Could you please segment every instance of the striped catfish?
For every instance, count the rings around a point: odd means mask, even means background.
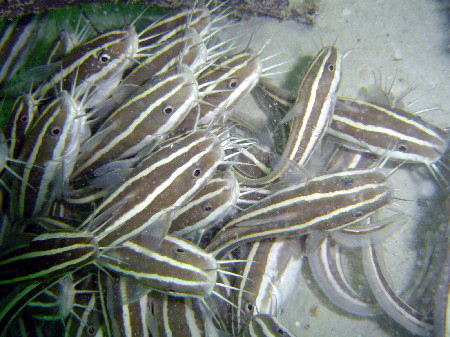
[[[139,295],[133,294],[133,286],[130,279],[120,276],[102,275],[99,280],[105,301],[103,311],[106,335],[113,337],[149,337],[147,325],[148,305],[147,295]],[[67,335],[68,337],[73,335]]]
[[[194,73],[206,60],[207,52],[206,47],[200,36],[194,28],[188,28],[175,35],[164,43],[149,50],[151,55],[139,61],[139,65],[127,74],[121,84],[124,85],[130,84],[135,85],[140,85],[156,76],[161,74],[179,64],[186,64]],[[135,57],[140,58],[139,54]]]
[[[216,61],[204,69],[196,76],[199,87],[200,97],[202,101],[200,104],[201,109],[200,124],[207,124],[214,119],[217,114],[222,114],[226,111],[231,110],[239,101],[244,96],[251,91],[258,81],[262,72],[262,66],[259,56],[251,50],[246,50],[232,55],[225,56]]]
[[[27,141],[24,145],[20,154],[19,159],[27,164],[20,169],[21,180],[15,181],[12,189],[11,198],[14,202],[11,206],[12,220],[16,220],[35,215],[46,215],[53,199],[60,193],[63,186],[67,181],[73,169],[81,140],[89,133],[83,117],[84,110],[73,98],[69,93],[63,91],[40,115],[27,132]]]
[[[297,183],[277,191],[246,209],[246,210],[226,224],[209,245],[207,251],[220,255],[233,248],[245,242],[277,236],[302,235],[314,231],[333,231],[350,225],[366,218],[378,210],[389,204],[391,200],[391,189],[387,186],[385,175],[376,170],[351,170],[314,177],[303,183]]]
[[[395,290],[391,286],[388,281],[383,264],[381,249],[376,245],[371,243],[362,248],[362,252],[364,272],[374,296],[380,306],[390,317],[409,331],[416,335],[425,336],[431,336],[433,328],[433,318],[416,310],[399,297]]]
[[[210,24],[210,11],[205,7],[198,8],[183,10],[176,14],[165,17],[151,24],[139,33],[139,49],[154,45],[156,43],[162,43],[172,38],[173,36],[187,28],[194,28],[203,38],[208,32]]]
[[[74,178],[84,173],[114,161],[131,157],[166,133],[176,127],[184,118],[197,99],[198,93],[196,82],[191,71],[185,66],[164,74],[159,78],[148,81],[136,91],[107,119],[93,137],[83,144],[73,176]]]
[[[434,297],[434,302],[433,317],[435,322],[433,331],[436,337],[442,337],[450,335],[450,303],[449,305],[450,297],[450,249],[447,248],[446,256],[441,269],[437,278],[436,285],[436,289]]]
[[[297,283],[296,281],[300,272],[302,264],[303,247],[300,241],[296,238],[292,239],[272,239],[257,241],[240,248],[242,252],[240,258],[246,260],[246,263],[239,265],[238,273],[242,275],[242,278],[236,278],[236,283],[233,285],[240,290],[234,294],[234,304],[236,304],[236,309],[232,318],[233,322],[233,330],[236,336],[241,332],[254,316],[259,315],[263,315],[278,316],[288,302]]]
[[[387,156],[391,159],[432,164],[438,161],[446,150],[448,138],[445,131],[404,110],[364,102],[346,98],[339,98],[336,104],[334,117],[329,130],[329,134],[337,137],[349,143],[349,146],[361,150],[369,151],[375,154]]]
[[[362,152],[356,151],[349,149],[344,146],[340,145],[336,145],[325,167],[325,171],[333,172],[351,169],[361,169],[370,168],[374,167],[377,162],[378,157],[374,154],[367,152]]]
[[[158,246],[154,246],[148,234],[144,233],[124,242],[116,248],[106,249],[98,259],[98,263],[106,268],[127,278],[128,282],[147,291],[153,290],[175,296],[204,298],[211,294],[216,283],[218,265],[214,257],[189,241],[169,235],[166,235]]]
[[[202,232],[210,228],[231,212],[239,196],[239,185],[232,171],[217,171],[204,187],[193,197],[191,201],[179,209],[175,210],[170,229],[170,233],[177,236],[185,236],[200,231]]]
[[[100,303],[100,298],[97,283],[97,276],[89,270],[84,269],[74,273],[71,278],[71,284],[66,290],[66,294],[63,294],[62,299],[67,298],[65,308],[64,337],[74,337],[95,336],[103,324],[103,320]]]
[[[8,120],[5,131],[5,136],[9,143],[10,148],[9,153],[9,158],[18,158],[20,152],[24,142],[25,135],[32,124],[37,112],[37,102],[31,94],[26,94],[18,97],[11,110],[9,119]]]
[[[238,153],[234,159],[235,163],[232,168],[234,172],[238,178],[242,176],[245,177],[255,178],[255,179],[263,177],[270,173],[271,162],[273,161],[273,154],[266,146],[255,144],[247,149],[240,149],[236,148],[226,152],[227,154]]]
[[[30,315],[37,320],[50,322],[51,321],[62,321],[68,316],[73,305],[74,295],[72,278],[70,275],[63,278],[56,284],[50,288],[44,291],[27,305],[26,310]]]
[[[25,15],[9,24],[5,23],[0,34],[0,84],[14,75],[20,68],[24,62],[34,34],[37,28],[37,16],[33,15]]]
[[[86,108],[94,106],[109,96],[112,90],[117,86],[121,79],[123,73],[130,63],[137,51],[137,35],[133,27],[130,27],[125,30],[112,31],[103,34],[82,44],[71,51],[67,56],[62,59],[59,71],[53,74],[50,79],[39,87],[36,94],[43,97],[52,95],[51,90],[61,82],[64,90],[72,91],[76,87],[75,96],[79,96],[94,87],[91,92],[89,99],[85,104]]]
[[[166,337],[213,337],[218,335],[212,321],[211,313],[208,313],[198,300],[193,298],[180,298],[152,292],[149,296],[149,305],[151,309],[151,315],[154,322],[151,331],[153,336]]]
[[[369,151],[377,155],[383,155],[393,159],[432,164],[438,161],[446,150],[448,137],[445,131],[413,114],[396,107],[392,107],[370,103],[348,98],[337,97],[336,101],[333,119],[327,132],[346,142],[345,147],[365,152]],[[286,110],[292,105],[295,97],[278,89],[274,86],[264,85],[266,95]]]
[[[277,179],[283,172],[287,170],[291,162],[297,162],[301,167],[305,165],[320,142],[329,126],[332,119],[337,89],[340,81],[341,71],[341,61],[342,57],[335,47],[324,47],[314,58],[305,75],[300,86],[294,103],[290,108],[287,114],[279,123],[290,122],[290,127],[289,136],[282,155],[270,174],[265,177],[258,179],[245,179],[246,184],[260,185],[267,184]]]
[[[253,318],[245,329],[243,333],[243,337],[294,337],[295,335],[282,325],[276,317],[268,315],[258,315]]]
[[[60,278],[71,273],[75,270],[93,262],[97,258],[99,251],[98,245],[92,234],[84,232],[68,231],[56,231],[39,235],[34,238],[28,243],[24,243],[14,248],[4,249],[0,258],[0,285],[8,285],[45,279]]]
[[[314,279],[319,287],[327,297],[334,305],[342,310],[358,317],[374,317],[381,314],[381,309],[378,304],[369,302],[356,292],[353,289],[346,279],[342,272],[341,259],[340,257],[341,253],[339,246],[334,243],[331,238],[326,237],[319,246],[308,254],[308,262]],[[309,243],[310,238],[307,238],[307,246]]]
[[[88,226],[99,241],[100,245],[104,247],[117,245],[150,228],[166,226],[170,223],[161,224],[160,218],[188,202],[208,181],[224,158],[224,154],[219,139],[209,132],[198,130],[177,138],[174,142],[169,142],[140,163],[133,171],[130,177],[96,208],[91,217],[84,222],[83,226]],[[155,237],[162,236],[167,230],[159,229],[155,231]]]

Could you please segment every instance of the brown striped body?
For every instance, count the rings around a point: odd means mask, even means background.
[[[246,242],[276,236],[302,235],[314,231],[331,231],[350,225],[367,217],[391,202],[391,192],[385,182],[386,178],[382,173],[374,170],[352,170],[343,172],[315,177],[303,183],[294,185],[275,192],[247,209],[228,223],[218,234],[206,249],[215,254],[222,254],[231,248]]]
[[[97,134],[82,146],[77,165],[72,178],[82,175],[113,161],[131,157],[165,133],[173,129],[181,122],[195,102],[198,95],[197,87],[192,74],[188,68],[184,67],[179,71],[174,71],[164,74],[159,78],[147,82],[130,96],[103,124],[97,132]]]
[[[107,198],[96,210],[92,216],[92,220],[88,219],[84,225],[89,225],[93,233],[98,239],[101,246],[116,245],[138,234],[146,228],[151,228],[160,217],[175,208],[183,205],[191,199],[200,188],[206,184],[218,165],[222,162],[224,154],[218,139],[208,131],[195,131],[168,144],[140,163],[134,170],[129,179]]]
[[[160,244],[156,247],[149,244],[148,236],[143,234],[123,243],[120,247],[109,250],[99,257],[99,262],[108,269],[127,277],[135,286],[139,286],[148,291],[153,290],[179,297],[197,297],[202,298],[210,295],[215,285],[217,276],[217,264],[214,257],[188,241],[168,235],[164,237]]]

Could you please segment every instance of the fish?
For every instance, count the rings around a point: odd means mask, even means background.
[[[391,318],[413,334],[424,336],[431,336],[433,328],[433,318],[419,312],[403,301],[389,283],[383,270],[381,256],[382,258],[381,250],[376,244],[371,243],[362,248],[362,253],[364,272],[374,296],[380,306]]]
[[[154,246],[145,233],[134,237],[115,248],[107,249],[99,256],[98,261],[103,267],[122,276],[126,276],[134,287],[138,287],[145,294],[153,290],[173,296],[186,297],[205,298],[211,294],[216,283],[218,266],[216,260],[213,256],[189,241],[166,234],[158,246]]]
[[[173,235],[184,237],[189,237],[194,233],[203,232],[212,227],[224,217],[233,212],[233,205],[235,205],[239,196],[239,185],[232,171],[227,170],[222,172],[218,170],[214,175],[202,189],[197,192],[190,202],[175,210],[169,231]]]
[[[151,79],[155,76],[161,75],[163,73],[180,64],[185,64],[195,73],[202,64],[206,61],[207,53],[206,47],[200,36],[195,29],[189,28],[178,33],[161,45],[156,46],[150,50],[150,55],[139,61],[139,64],[133,69],[126,73],[120,85],[133,85],[138,86]],[[138,53],[135,57],[142,58]]]
[[[21,17],[9,24],[6,23],[3,27],[0,33],[0,85],[8,79],[12,77],[18,71],[25,61],[34,36],[37,30],[38,24],[38,16],[30,14]]]
[[[133,295],[130,286],[130,280],[122,276],[106,276],[99,281],[104,283],[107,311],[108,319],[105,320],[109,325],[110,336],[121,336],[128,337],[137,336],[148,337],[149,334],[147,326],[148,304],[147,296],[145,295],[133,300],[129,298]]]
[[[233,248],[247,242],[270,237],[283,236],[302,235],[314,231],[332,231],[343,228],[366,218],[380,209],[390,204],[392,196],[391,190],[386,183],[386,177],[381,171],[368,169],[370,170],[351,170],[317,176],[306,181],[283,188],[271,194],[248,208],[226,224],[213,239],[206,249],[218,257]]]
[[[200,301],[194,298],[180,298],[152,292],[149,296],[149,300],[151,309],[152,320],[154,321],[154,327],[151,329],[152,335],[180,337],[185,337],[218,336],[212,321],[211,313],[206,312]]]
[[[137,51],[138,45],[138,40],[137,35],[133,27],[122,30],[110,31],[94,38],[82,44],[75,48],[66,56],[62,59],[58,71],[55,73],[34,92],[35,97],[42,97],[55,96],[52,92],[54,87],[59,85],[64,90],[74,93],[74,96],[78,98],[90,93],[89,99],[84,104],[85,108],[91,108],[99,104],[108,97],[112,91],[119,83],[123,73],[129,65]]]
[[[27,141],[24,145],[18,159],[25,163],[25,167],[19,167],[18,175],[22,178],[14,182],[11,193],[11,199],[15,201],[11,207],[11,220],[15,221],[32,216],[46,216],[49,208],[54,198],[61,194],[62,186],[67,183],[75,164],[81,141],[89,131],[83,117],[84,112],[83,108],[68,92],[62,91],[57,99],[51,102],[32,125],[27,133]]]
[[[18,97],[11,110],[9,119],[8,119],[5,131],[5,136],[9,144],[9,158],[17,159],[19,155],[25,139],[24,138],[28,130],[32,124],[37,114],[38,101],[34,99],[31,94],[25,94]]]
[[[234,301],[236,308],[232,317],[234,335],[239,335],[246,327],[255,316],[262,315],[279,316],[282,310],[288,302],[293,291],[302,266],[303,248],[299,239],[295,238],[293,239],[269,239],[252,242],[247,244],[240,249],[241,253],[239,257],[247,262],[239,265],[237,273],[242,275],[242,278],[236,278],[234,286],[240,290],[234,293]]]
[[[152,228],[159,228],[154,234],[156,241],[167,232],[171,221],[158,221],[163,215],[167,215],[175,209],[187,203],[199,189],[203,187],[214,173],[219,164],[223,161],[224,153],[218,138],[206,130],[198,130],[182,136],[160,148],[138,164],[129,178],[98,206],[91,216],[80,227],[87,228],[98,238],[100,246],[108,247],[118,245],[122,243],[145,230],[149,231]]]
[[[80,154],[71,179],[75,179],[82,174],[96,169],[111,162],[131,157],[166,133],[172,130],[181,122],[195,102],[198,96],[196,83],[191,71],[186,67],[182,67],[181,69],[166,73],[159,78],[148,81],[142,86],[117,109],[103,124],[94,136],[81,146]]]
[[[55,231],[36,236],[28,243],[24,243],[8,249],[4,248],[0,257],[0,264],[1,268],[0,277],[0,286],[22,283],[30,283],[30,281],[57,278],[68,275],[80,268],[93,262],[97,257],[99,253],[99,247],[95,239],[92,234],[86,232],[70,231]]]
[[[328,133],[348,143],[347,147],[355,148],[381,156],[388,156],[390,160],[396,160],[429,164],[434,164],[442,157],[447,147],[448,137],[445,131],[404,110],[389,107],[346,98],[339,98],[336,104],[334,117]]]
[[[314,58],[307,71],[300,86],[293,105],[289,109],[287,113],[280,122],[280,125],[289,121],[289,135],[281,157],[274,166],[270,174],[262,178],[256,179],[247,179],[242,182],[248,185],[266,185],[277,180],[289,167],[293,161],[301,167],[305,165],[322,139],[330,124],[333,116],[336,93],[340,81],[341,73],[341,64],[342,56],[334,46],[322,48]]]
[[[295,336],[295,335],[282,325],[276,317],[268,315],[259,315],[254,317],[244,331],[242,336],[249,337],[269,337],[282,336],[286,337]]]
[[[250,50],[246,50],[232,55],[224,56],[217,60],[211,65],[201,70],[196,78],[198,83],[200,101],[200,115],[199,124],[207,124],[217,117],[218,114],[223,115],[234,107],[241,98],[251,91],[261,77],[262,69],[261,61],[256,53]]]

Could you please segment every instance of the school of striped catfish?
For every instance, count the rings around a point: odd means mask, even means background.
[[[335,45],[322,47],[310,63],[297,92],[287,92],[271,84],[260,51],[236,47],[231,40],[220,40],[220,32],[231,22],[225,5],[196,5],[150,22],[144,13],[127,26],[101,32],[89,28],[89,22],[62,31],[47,55],[53,70],[18,97],[10,111],[5,133],[1,133],[0,336],[193,336],[295,336],[279,321],[307,263],[313,280],[335,309],[352,317],[375,319],[385,314],[412,334],[423,336],[449,336],[449,303],[450,269],[448,242],[438,264],[424,263],[422,275],[408,293],[401,293],[389,282],[380,243],[409,219],[392,205],[396,193],[388,182],[403,163],[427,167],[435,184],[448,193],[445,166],[448,136],[445,130],[398,106],[395,101],[369,102],[337,96],[342,70],[343,53]],[[0,49],[0,84],[20,70],[24,49],[38,27],[35,16],[25,16],[3,26]],[[349,247],[360,252],[370,295],[361,293],[350,281],[343,265],[341,250]],[[270,121],[264,131],[245,122],[234,107],[251,94]],[[336,148],[319,170],[305,167],[326,141]],[[435,296],[429,306],[420,305],[420,296]]]

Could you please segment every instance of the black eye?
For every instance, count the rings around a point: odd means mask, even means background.
[[[328,66],[328,70],[331,72],[332,72],[336,69],[335,68],[333,64],[329,64]]]
[[[102,63],[106,63],[110,60],[111,56],[105,52],[103,51],[99,52],[99,53],[97,57],[98,61]]]
[[[95,327],[91,326],[88,328],[88,332],[90,335],[94,335],[96,331]]]
[[[403,152],[403,153],[407,152],[407,146],[404,144],[400,144],[398,147],[398,151]]]
[[[228,82],[228,88],[233,89],[237,87],[238,85],[238,80],[236,79],[230,79]]]
[[[343,187],[348,187],[352,186],[354,182],[353,178],[348,177],[346,178],[341,179],[341,183]]]
[[[354,213],[353,216],[356,217],[362,217],[363,216],[363,212],[362,211],[358,211]]]
[[[167,115],[171,115],[169,114],[173,113],[174,109],[172,106],[168,105],[163,108],[163,113]]]
[[[60,135],[61,131],[61,128],[56,126],[54,127],[53,127],[49,130],[49,134],[52,136],[56,136]]]
[[[20,119],[20,121],[24,123],[28,121],[28,117],[25,115],[26,116],[22,116]]]
[[[284,330],[280,329],[278,329],[278,334],[280,335],[284,335]]]
[[[209,212],[213,209],[211,205],[207,204],[203,206],[203,210],[207,212]]]
[[[185,251],[185,250],[181,248],[177,248],[176,251],[178,253],[184,253]]]
[[[199,169],[197,169],[193,171],[193,176],[195,177],[199,177],[201,174],[201,170]]]
[[[250,312],[252,312],[253,308],[253,304],[249,303],[247,305],[247,310]]]

